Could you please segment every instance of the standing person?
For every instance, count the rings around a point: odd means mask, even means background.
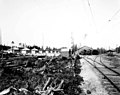
[[[69,57],[72,57],[72,52],[70,48],[69,51]]]

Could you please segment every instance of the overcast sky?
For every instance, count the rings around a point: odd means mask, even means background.
[[[75,43],[79,45],[86,45],[90,46],[94,48],[98,47],[113,48],[120,45],[120,31],[120,11],[119,13],[120,7],[120,0],[4,0],[0,0],[0,26],[2,37],[2,44],[10,44],[12,40],[16,43],[25,43],[29,45],[37,45],[42,46],[44,43],[44,46],[59,47],[65,46],[69,47],[71,44],[71,35],[74,40],[74,44]],[[90,5],[89,7],[88,1],[89,1]]]

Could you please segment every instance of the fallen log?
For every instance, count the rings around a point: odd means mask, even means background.
[[[17,89],[12,86],[8,87],[10,88],[4,89],[4,90],[0,92],[0,95],[5,95],[11,92],[11,90],[12,90],[16,91]]]
[[[64,81],[63,79],[56,90],[60,89],[61,88]]]
[[[49,77],[43,88],[43,91],[46,89],[51,79],[50,77]]]

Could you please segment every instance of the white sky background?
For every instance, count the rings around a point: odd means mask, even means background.
[[[116,45],[120,46],[120,34],[120,12],[113,16],[120,8],[120,0],[89,0],[91,7],[93,15],[94,16],[91,15],[90,8],[89,8],[87,0],[0,0],[0,26],[2,37],[2,43],[5,44],[10,44],[12,40],[16,43],[25,43],[29,45],[37,45],[42,46],[44,42],[44,46],[59,47],[65,46],[69,47],[71,44],[71,33],[73,34],[74,42],[79,45],[86,45],[90,46],[94,48],[99,47],[109,48],[109,46],[112,48],[116,47]],[[108,20],[111,19],[111,21]]]

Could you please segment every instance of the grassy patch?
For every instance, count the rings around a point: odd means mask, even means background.
[[[108,57],[105,56],[103,60],[105,60],[102,62],[107,61],[111,64],[110,65],[117,67],[120,67],[120,59],[114,56],[115,57],[110,57],[106,56]]]

